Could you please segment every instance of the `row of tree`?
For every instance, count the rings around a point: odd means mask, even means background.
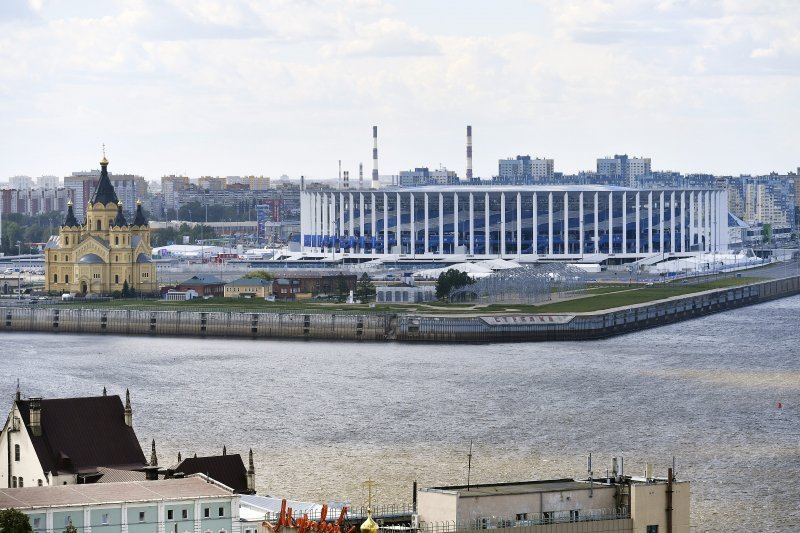
[[[244,202],[229,206],[228,205],[212,204],[204,205],[199,202],[195,201],[184,204],[177,210],[173,208],[167,209],[165,215],[166,220],[182,220],[194,222],[217,222],[233,220],[235,221],[248,220],[256,220],[256,212],[255,205],[253,201]]]
[[[60,212],[55,211],[50,213],[33,216],[15,213],[11,214],[4,214],[2,218],[2,246],[0,246],[0,252],[16,255],[18,251],[24,254],[36,252],[35,244],[47,242],[50,236],[58,234],[58,230],[63,218]]]

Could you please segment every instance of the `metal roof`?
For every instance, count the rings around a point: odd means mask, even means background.
[[[429,492],[441,492],[457,494],[461,497],[473,497],[528,494],[574,490],[589,490],[589,484],[569,478],[565,479],[489,484],[451,486],[433,487],[421,490]],[[603,485],[595,484],[594,489],[599,488]]]
[[[10,508],[25,509],[48,507],[94,505],[128,502],[146,502],[172,500],[183,500],[199,498],[226,498],[234,495],[231,491],[218,484],[208,482],[206,476],[196,475],[185,478],[164,480],[140,481],[117,483],[103,483],[33,487],[10,489],[4,488],[0,489],[0,509]]]

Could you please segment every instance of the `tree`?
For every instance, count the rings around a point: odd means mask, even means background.
[[[449,269],[440,275],[436,283],[436,297],[442,300],[447,299],[451,291],[465,286],[474,283],[474,281],[466,272],[462,272],[455,269]]]
[[[28,516],[20,511],[12,508],[0,511],[0,533],[32,533],[32,528]]]
[[[357,283],[356,288],[356,297],[362,302],[366,302],[375,295],[375,287],[367,273],[363,273]]]
[[[248,273],[243,277],[248,278],[252,278],[263,279],[269,281],[273,280],[274,276],[270,273],[266,271],[262,270],[257,270]]]
[[[77,533],[77,529],[73,524],[71,520],[69,522],[63,531],[63,533]]]

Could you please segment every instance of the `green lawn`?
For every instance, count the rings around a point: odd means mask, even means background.
[[[59,308],[162,310],[209,311],[324,313],[407,313],[460,315],[458,314],[560,313],[589,312],[636,304],[713,289],[749,284],[763,280],[755,277],[731,277],[696,283],[684,283],[678,282],[650,285],[632,284],[601,285],[593,287],[571,299],[538,305],[520,304],[483,304],[477,303],[455,304],[440,303],[420,304],[379,304],[372,307],[366,304],[343,304],[314,301],[270,302],[258,299],[237,299],[215,298],[207,300],[199,299],[188,301],[139,300],[93,301],[89,300],[58,304]]]

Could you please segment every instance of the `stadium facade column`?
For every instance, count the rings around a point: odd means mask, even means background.
[[[371,193],[371,223],[370,238],[375,244],[371,243],[371,252],[374,256],[376,252],[377,236],[377,206],[376,193]]]
[[[563,241],[562,254],[567,255],[569,252],[569,193],[564,191],[563,202],[564,203],[563,210],[563,224],[562,228],[563,232]]]
[[[444,254],[444,198],[441,192],[438,194],[439,198],[438,220],[439,222],[439,247],[438,254]]]
[[[366,244],[365,233],[365,227],[364,214],[365,208],[364,193],[359,191],[359,238],[364,240]],[[363,249],[359,250],[363,253]]]
[[[711,241],[710,237],[711,231],[711,192],[706,190],[705,195],[705,204],[706,208],[705,223],[705,228],[706,242],[707,244],[706,249],[707,253],[711,251]]]
[[[402,211],[402,206],[401,195],[398,191],[396,194],[396,237],[398,249],[400,254],[405,253],[403,252],[402,237],[402,221],[401,217]]]
[[[585,237],[584,233],[585,229],[584,224],[584,193],[580,191],[579,196],[579,253],[583,255],[584,245],[584,241]]]
[[[474,255],[474,196],[471,191],[469,194],[469,230],[470,234],[469,241],[469,253]]]
[[[384,237],[383,242],[383,246],[382,250],[384,254],[391,253],[389,242],[388,221],[388,196],[385,192],[383,195],[383,231]]]
[[[622,253],[627,253],[627,192],[623,192],[622,195]]]
[[[504,256],[506,253],[506,211],[505,192],[500,192],[500,197],[500,257]]]
[[[675,239],[676,229],[675,231],[676,224],[675,215],[676,217],[675,202],[675,193],[673,190],[670,194],[670,249],[673,254],[676,252]]]
[[[593,249],[594,253],[599,253],[599,193],[595,191],[594,196],[594,244]]]
[[[409,198],[410,211],[411,245],[410,243],[412,257],[414,257],[416,253],[416,232],[415,209],[415,196],[413,192],[409,193],[410,199]]]
[[[538,255],[538,196],[535,191],[532,196],[532,250],[533,254]]]
[[[613,211],[613,192],[609,192],[608,199],[608,252],[609,254],[613,253],[613,222],[614,218]]]
[[[429,198],[427,193],[423,193],[424,197],[424,253],[428,254],[429,250]]]
[[[663,254],[665,250],[664,249],[665,240],[664,239],[665,228],[664,223],[664,200],[665,198],[664,191],[659,192],[659,251]]]
[[[339,247],[343,252],[345,246],[342,246],[341,241],[345,235],[346,227],[345,220],[346,208],[345,201],[345,197],[344,193],[339,192],[339,221],[340,219],[339,228],[339,236],[340,240]]]
[[[327,199],[327,193],[322,193],[321,198],[321,211],[322,215],[321,219],[322,225],[322,230],[320,233],[323,241],[320,247],[324,249],[324,238],[330,235],[329,230],[329,225],[328,221],[329,211]]]
[[[488,192],[485,193],[484,214],[484,227],[485,239],[484,254],[487,255],[491,253],[490,226],[490,197]]]
[[[695,222],[695,192],[690,190],[689,193],[689,250],[690,252],[695,242]]]
[[[522,200],[521,193],[517,191],[516,198],[516,224],[517,222],[516,240],[517,248],[516,246],[517,259],[521,258],[522,250]]]
[[[652,237],[653,239],[652,231],[653,209],[653,196],[652,191],[648,193],[648,244],[647,249],[649,254],[653,254]]]
[[[552,256],[554,252],[553,231],[553,227],[554,223],[553,218],[553,193],[549,191],[548,196],[548,255]]]
[[[637,190],[635,197],[635,233],[636,231],[635,240],[635,244],[636,248],[635,253],[639,254],[641,249],[640,246],[640,194]]]
[[[459,218],[458,214],[459,209],[458,194],[454,192],[453,197],[453,238],[453,253],[456,253],[456,249],[459,245]]]
[[[685,252],[685,244],[687,236],[686,231],[686,222],[685,218],[686,204],[686,195],[685,191],[681,191],[680,196],[680,234],[681,238],[680,243],[680,252]]]
[[[350,191],[348,200],[349,218],[349,237],[354,237],[355,233],[354,227],[355,221],[354,196]]]

